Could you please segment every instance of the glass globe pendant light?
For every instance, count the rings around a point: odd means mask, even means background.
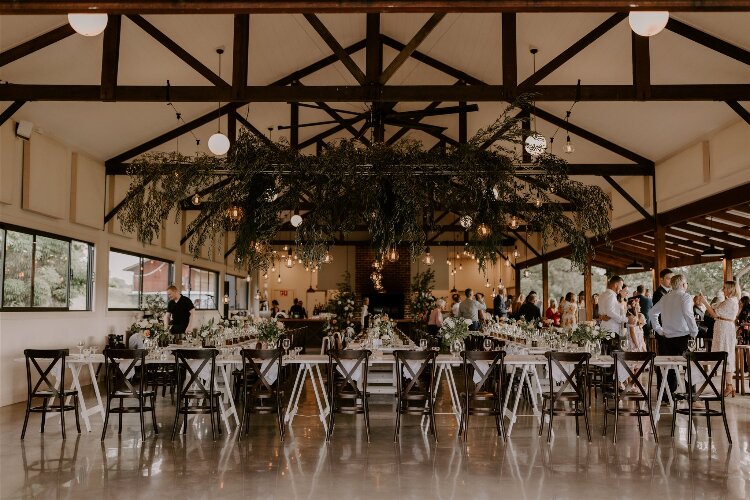
[[[212,135],[211,135],[208,141],[208,147],[211,152],[217,156],[221,156],[227,153],[230,147],[230,142],[228,137],[222,133],[220,129],[221,115],[221,103],[219,100],[219,115],[217,119],[218,132]],[[224,52],[224,48],[218,48],[216,51],[219,56],[219,75],[221,75],[221,56]]]
[[[648,37],[653,36],[661,32],[666,26],[669,20],[669,11],[634,11],[629,13],[629,23],[632,31],[641,36]]]
[[[422,260],[422,261],[425,265],[430,266],[434,264],[435,260],[435,259],[430,253],[430,249],[429,247],[425,247],[425,254]]]
[[[395,245],[388,251],[387,256],[387,260],[392,263],[393,263],[399,260],[399,254],[397,250]]]
[[[68,15],[68,21],[71,27],[79,34],[90,37],[99,35],[105,30],[108,20],[108,15],[101,13],[72,13]]]

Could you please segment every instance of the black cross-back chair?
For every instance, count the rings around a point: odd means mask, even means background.
[[[437,443],[437,436],[434,407],[435,397],[435,380],[437,351],[429,349],[424,351],[415,351],[399,350],[393,351],[396,364],[397,399],[396,414],[396,424],[394,434],[394,443],[399,441],[401,426],[401,415],[428,415],[432,434]],[[408,361],[419,362],[419,366],[415,370],[409,365]]]
[[[222,392],[215,390],[215,378],[217,349],[213,348],[205,349],[174,349],[174,353],[178,380],[177,386],[178,390],[175,417],[171,438],[173,441],[178,428],[180,414],[184,415],[182,433],[186,435],[188,414],[210,414],[212,438],[216,440],[216,427],[221,434],[221,420],[219,416],[220,412]],[[210,372],[207,389],[199,374],[208,366]],[[196,361],[200,363],[196,369],[190,366],[190,361]],[[191,406],[190,401],[197,403]],[[214,420],[218,417],[218,422]]]
[[[539,431],[541,437],[544,425],[545,415],[549,415],[547,442],[551,441],[553,418],[556,415],[574,416],[576,420],[576,434],[580,436],[579,427],[579,416],[583,416],[588,439],[591,441],[587,399],[588,394],[589,362],[591,354],[582,352],[572,353],[551,351],[544,354],[547,360],[547,365],[549,384],[549,392],[542,395],[543,401]],[[557,388],[553,377],[553,366],[557,367],[564,377],[563,383]],[[575,406],[571,410],[556,407],[558,401],[571,403]],[[568,369],[565,364],[573,363],[572,370]],[[569,386],[572,391],[566,391]]]
[[[249,414],[254,410],[260,414],[268,414],[276,411],[280,438],[283,443],[285,434],[283,404],[282,406],[283,393],[282,389],[283,385],[283,348],[276,349],[242,349],[240,353],[242,358],[244,378],[243,383],[243,391],[244,407],[238,437],[241,441],[243,427],[247,435],[249,431]],[[274,367],[278,370],[275,382],[269,382],[267,378],[270,371]],[[266,362],[265,369],[262,365]]]
[[[470,415],[494,416],[498,435],[505,439],[505,434],[502,409],[505,394],[504,373],[504,363],[505,351],[465,351],[461,352],[463,363],[463,371],[465,392],[460,394],[464,402],[462,410],[461,420],[458,432],[465,442],[467,440],[469,420]],[[473,377],[474,372],[480,374],[480,380],[475,383]],[[486,370],[480,367],[478,362],[487,362],[488,366]]]
[[[688,415],[688,445],[691,445],[693,415],[706,416],[708,435],[711,439],[711,417],[721,416],[723,421],[728,441],[731,446],[732,441],[726,416],[725,401],[723,390],[726,382],[726,370],[728,353],[723,351],[715,352],[687,352],[685,356],[687,360],[687,376],[688,390],[684,393],[674,393],[675,404],[673,406],[673,414],[671,432],[671,436],[674,437],[676,418],[677,414]],[[691,365],[698,370],[704,379],[703,383],[692,390],[693,385]],[[720,373],[720,382],[718,389],[711,378]],[[687,401],[687,408],[677,408],[676,401]],[[694,402],[701,402],[705,404],[705,409],[693,408]],[[710,408],[710,402],[719,402],[720,410]],[[704,364],[714,364],[710,370],[704,369]]]
[[[329,349],[328,377],[330,409],[328,431],[326,440],[330,442],[333,432],[336,412],[347,414],[363,414],[368,442],[370,441],[369,410],[368,399],[370,395],[367,391],[367,381],[371,351],[367,350],[343,350]],[[361,381],[362,385],[362,390],[353,378],[354,374],[360,367],[362,371]],[[347,369],[341,361],[348,360],[355,362],[351,369]],[[342,376],[339,380],[334,377],[337,372]]]
[[[156,391],[147,389],[146,349],[115,349],[105,348],[104,352],[105,364],[106,410],[101,440],[106,438],[110,413],[118,413],[118,435],[122,434],[122,427],[123,413],[139,413],[141,436],[145,442],[145,427],[144,412],[151,412],[154,434],[158,434],[158,429],[155,412],[156,405],[155,401]],[[124,406],[125,399],[132,399],[137,400],[139,406]],[[119,400],[119,407],[111,408],[113,400]],[[121,367],[120,362],[128,362],[125,370]],[[131,382],[133,378],[137,378],[137,382]],[[147,400],[151,404],[147,406]]]
[[[604,406],[603,436],[606,436],[607,428],[607,418],[609,414],[614,414],[613,443],[617,441],[617,427],[619,415],[636,416],[638,420],[639,434],[643,438],[642,417],[648,416],[655,442],[658,443],[658,437],[652,410],[651,393],[655,352],[633,352],[613,351],[614,371],[613,384],[603,392]],[[632,410],[620,407],[620,402],[631,402],[637,406]],[[622,372],[629,378],[623,383],[625,389],[621,389],[619,379]],[[639,378],[648,373],[646,387],[641,383]],[[615,405],[608,408],[608,403],[611,399]],[[641,408],[644,402],[647,409]],[[631,369],[631,364],[635,366],[635,370]]]
[[[27,379],[27,403],[21,439],[24,440],[30,413],[42,413],[40,433],[44,433],[47,412],[60,412],[62,438],[66,439],[64,415],[66,411],[74,411],[77,431],[80,435],[79,410],[79,396],[77,390],[65,390],[66,358],[70,352],[66,349],[41,350],[37,349],[24,349]],[[49,375],[58,363],[60,367],[60,377],[58,387],[49,380]],[[32,385],[32,365],[40,379]],[[43,400],[41,406],[32,406],[32,400],[39,397]],[[49,360],[49,364],[45,369],[39,365],[38,360]],[[74,405],[65,404],[65,399],[69,396],[73,398]],[[59,405],[50,406],[50,400],[54,401],[55,398],[59,398]]]

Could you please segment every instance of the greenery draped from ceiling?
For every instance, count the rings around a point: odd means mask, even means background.
[[[272,242],[293,231],[297,253],[306,265],[313,266],[323,261],[327,248],[356,230],[367,229],[373,249],[382,255],[395,246],[408,246],[413,259],[422,254],[427,240],[439,230],[433,214],[444,211],[472,218],[467,233],[467,248],[478,260],[480,270],[496,259],[503,240],[512,235],[508,228],[513,217],[529,231],[540,235],[543,247],[564,242],[572,247],[571,261],[581,269],[593,252],[589,238],[609,235],[611,200],[599,187],[586,185],[568,178],[565,160],[546,152],[534,158],[534,175],[523,175],[521,151],[524,135],[518,109],[530,105],[527,97],[506,109],[496,121],[463,144],[454,147],[425,149],[419,141],[401,140],[395,144],[375,143],[366,147],[351,139],[328,143],[318,155],[305,155],[284,141],[272,142],[242,130],[225,158],[201,154],[191,157],[175,153],[151,153],[134,160],[127,169],[132,181],[126,201],[117,216],[124,230],[135,234],[140,242],[149,243],[160,235],[163,221],[173,218],[177,224],[183,215],[179,209],[197,193],[204,193],[195,209],[196,216],[187,226],[189,251],[197,258],[205,244],[211,253],[220,251],[226,232],[235,232],[235,268],[249,271],[269,269],[280,256],[272,250]],[[303,216],[303,223],[294,229],[287,222],[294,211]],[[563,211],[556,196],[576,207],[572,214]],[[482,224],[490,230],[488,235],[479,235],[476,228]],[[484,142],[493,142],[493,147],[483,148]],[[239,217],[228,217],[234,208]]]

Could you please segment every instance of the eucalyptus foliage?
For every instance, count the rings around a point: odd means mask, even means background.
[[[442,210],[471,218],[468,249],[478,258],[480,268],[495,260],[512,215],[541,235],[544,244],[567,242],[572,250],[571,260],[581,268],[593,250],[587,238],[609,234],[611,201],[601,189],[568,179],[565,161],[548,153],[535,158],[533,176],[523,175],[519,151],[522,135],[517,106],[510,106],[494,123],[463,144],[443,150],[436,148],[427,151],[418,141],[403,140],[393,145],[378,143],[365,147],[350,139],[329,143],[318,156],[305,155],[283,141],[274,143],[243,130],[225,158],[203,155],[188,157],[173,153],[150,153],[132,162],[128,171],[132,178],[129,196],[118,216],[124,230],[135,233],[140,242],[149,243],[161,232],[163,220],[181,217],[180,208],[196,193],[204,192],[194,219],[187,225],[189,249],[196,257],[205,244],[215,250],[227,232],[235,232],[236,249],[235,266],[249,271],[270,268],[273,256],[271,245],[295,210],[303,216],[303,223],[294,230],[297,252],[307,265],[317,265],[336,238],[366,226],[374,251],[382,254],[395,245],[407,245],[413,258],[417,258],[424,248],[429,232],[438,230],[431,214]],[[573,204],[577,211],[569,217],[554,201],[551,192]],[[480,237],[475,230],[480,223],[489,228],[489,235]],[[228,215],[236,207],[240,216],[231,219]],[[489,149],[482,146],[491,141],[495,145]]]

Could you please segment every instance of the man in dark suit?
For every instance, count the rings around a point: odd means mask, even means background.
[[[671,286],[670,282],[674,272],[670,269],[666,268],[661,270],[659,274],[660,280],[660,284],[653,294],[652,306],[656,305],[659,301],[662,298],[671,291]],[[664,336],[656,335],[655,336],[659,353],[665,352],[663,345]],[[657,381],[657,387],[661,387],[662,379],[661,369],[656,369]],[[665,396],[662,400],[662,404],[669,403]],[[654,325],[651,325],[651,329],[653,330]]]
[[[641,312],[647,320],[646,324],[644,328],[644,332],[647,336],[651,334],[651,326],[648,320],[648,315],[649,311],[653,306],[652,300],[644,295],[645,286],[641,285],[638,285],[636,291],[636,298],[638,298]]]

